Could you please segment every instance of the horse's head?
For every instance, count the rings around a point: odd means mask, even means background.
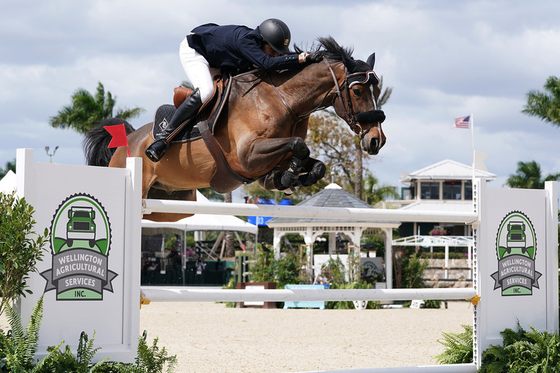
[[[386,141],[381,125],[385,119],[385,113],[377,108],[377,103],[381,90],[379,86],[380,80],[373,70],[375,59],[375,54],[371,55],[366,62],[358,60],[354,60],[351,56],[351,51],[341,47],[331,38],[321,38],[319,40],[326,50],[324,58],[331,71],[335,85],[336,93],[333,104],[336,113],[347,122],[351,129],[360,137],[362,149],[371,155],[376,155],[384,145]],[[335,72],[329,62],[329,58],[342,62],[343,68]]]

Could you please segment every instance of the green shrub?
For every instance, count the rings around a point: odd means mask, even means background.
[[[274,282],[275,278],[276,260],[275,260],[273,251],[267,251],[263,250],[261,245],[257,244],[256,254],[253,258],[255,262],[250,265],[251,279],[254,282]]]
[[[482,359],[479,373],[519,373],[532,372],[537,373],[560,372],[560,337],[558,333],[541,332],[532,327],[530,332],[525,331],[518,323],[516,331],[508,328],[501,332],[503,339],[502,346],[492,345],[482,353]],[[473,327],[463,325],[465,331],[459,334],[449,333],[443,333],[445,339],[437,341],[447,347],[445,351],[435,358],[441,364],[473,363]]]
[[[424,303],[424,308],[439,309],[441,306],[441,300],[425,300]]]
[[[166,348],[164,347],[160,349],[157,345],[158,338],[155,338],[151,346],[146,345],[147,333],[144,332],[143,336],[139,338],[138,349],[138,355],[136,359],[136,366],[141,369],[142,372],[150,373],[155,372],[164,372],[165,367],[167,366],[167,372],[169,373],[173,372],[177,364],[177,360],[175,355],[169,357]]]
[[[345,267],[342,261],[338,256],[334,257],[331,256],[326,263],[322,266],[321,271],[322,275],[331,286],[340,286],[345,283]]]
[[[288,253],[283,258],[277,259],[274,258],[274,253],[263,250],[260,245],[257,245],[257,253],[254,259],[254,263],[250,266],[251,278],[251,282],[276,282],[277,289],[282,289],[287,284],[297,284],[301,282],[300,273],[300,264],[297,256],[292,253]]]
[[[427,259],[422,259],[420,253],[415,253],[413,249],[409,247],[405,247],[402,251],[396,251],[394,254],[393,264],[394,264],[394,288],[424,288],[425,286],[423,279],[422,281],[423,274],[429,263]]]
[[[63,342],[56,346],[47,347],[48,355],[35,364],[35,357],[43,308],[43,297],[41,296],[32,311],[29,323],[25,331],[22,325],[21,318],[10,305],[6,305],[6,313],[7,319],[12,329],[6,334],[0,330],[0,373],[15,373],[91,373],[95,372],[112,373],[154,373],[173,372],[177,364],[176,356],[169,356],[164,346],[161,350],[157,345],[158,339],[156,338],[151,346],[146,345],[146,332],[139,338],[136,363],[130,364],[101,361],[95,364],[91,363],[96,353],[100,348],[94,348],[93,344],[94,338],[89,339],[85,332],[81,333],[76,355],[75,357],[68,345],[63,351],[59,350]]]
[[[3,307],[10,304],[20,296],[32,293],[27,287],[26,281],[30,272],[36,271],[36,264],[43,256],[43,248],[48,241],[49,236],[47,228],[42,235],[35,234],[33,227],[36,223],[33,218],[34,208],[27,203],[24,198],[18,198],[14,193],[7,194],[0,193],[0,249],[0,296],[3,300],[0,304],[0,314],[2,314]]]
[[[284,288],[286,284],[297,284],[303,281],[301,272],[300,271],[300,264],[297,256],[291,253],[280,259],[276,262],[275,274],[275,278],[277,283],[277,288],[282,289]]]
[[[32,311],[28,327],[24,330],[22,323],[21,318],[8,303],[5,308],[6,316],[11,328],[11,333],[5,334],[0,331],[0,372],[24,373],[37,371],[34,367],[35,352],[39,335],[40,324],[42,319],[43,301],[43,297],[40,298]]]
[[[462,325],[464,332],[460,333],[443,333],[443,340],[438,340],[446,349],[440,354],[435,357],[436,361],[440,364],[454,364],[473,363],[473,327],[469,325]]]
[[[560,372],[560,338],[557,332],[552,334],[547,332],[541,332],[531,327],[531,332],[526,332],[518,323],[517,328],[517,332],[509,328],[500,333],[503,337],[503,346],[498,346],[492,345],[487,350],[482,353],[482,364],[479,371],[491,373],[512,373],[533,372],[537,373],[544,372]]]
[[[93,348],[94,337],[89,340],[88,335],[82,331],[79,341],[76,356],[72,353],[70,346],[67,345],[64,351],[60,350],[61,343],[57,346],[51,346],[46,349],[49,351],[49,358],[42,361],[42,365],[38,372],[51,373],[61,373],[70,372],[83,373],[98,372],[98,369],[103,362],[102,360],[96,364],[91,363],[96,353],[100,348]]]

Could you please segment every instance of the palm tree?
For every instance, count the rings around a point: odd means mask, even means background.
[[[535,189],[544,189],[544,181],[554,181],[560,179],[560,173],[551,174],[546,176],[544,180],[542,178],[542,174],[540,166],[535,160],[530,162],[518,162],[518,166],[516,174],[510,175],[505,184],[510,187],[514,188]]]
[[[361,198],[362,194],[363,174],[363,152],[361,148],[360,141],[361,140],[356,136],[354,141],[355,147],[355,167],[354,169],[356,177],[356,181],[354,185],[354,194],[357,198]],[[392,93],[393,87],[386,88],[383,92],[383,76],[380,77],[379,87],[382,92],[381,96],[377,99],[377,106],[380,110],[384,104],[388,101]]]
[[[556,126],[560,126],[560,78],[554,76],[550,76],[545,83],[544,88],[549,93],[532,90],[527,95],[527,103],[522,112],[529,115],[539,117],[539,118]]]
[[[2,179],[10,170],[14,172],[16,171],[16,161],[15,159],[12,161],[8,161],[4,169],[0,168],[0,179]]]
[[[364,189],[364,196],[363,200],[371,205],[375,205],[380,202],[385,200],[390,197],[398,198],[399,196],[394,187],[386,185],[379,185],[379,182],[377,178],[371,174],[367,174],[365,178],[363,187]]]
[[[56,128],[71,128],[80,133],[85,133],[102,120],[114,117],[113,113],[116,102],[116,98],[109,91],[105,92],[104,86],[99,82],[95,95],[82,88],[78,89],[71,97],[72,101],[71,105],[63,107],[55,116],[50,118],[50,125]],[[132,109],[119,109],[115,116],[126,120],[132,118],[138,117],[141,113],[145,111],[143,108],[134,108]]]

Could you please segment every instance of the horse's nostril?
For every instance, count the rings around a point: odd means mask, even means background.
[[[379,147],[380,141],[378,138],[371,138],[369,142],[364,139],[362,142],[362,147],[368,154],[372,155],[376,155],[379,151],[380,145]]]

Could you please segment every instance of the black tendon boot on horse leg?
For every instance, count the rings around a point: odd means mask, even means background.
[[[195,116],[202,105],[199,89],[197,88],[177,109],[165,129],[159,134],[155,140],[145,151],[146,156],[153,162],[158,162],[163,156],[168,149],[169,143],[181,128],[183,124],[189,121]]]
[[[297,138],[293,145],[293,155],[287,168],[281,178],[281,183],[283,187],[290,188],[297,184],[299,174],[302,169],[306,164],[309,158],[310,151],[307,146],[301,138]]]

